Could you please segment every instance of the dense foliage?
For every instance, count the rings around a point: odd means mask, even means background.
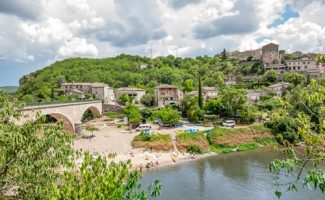
[[[43,101],[50,100],[52,96],[52,92],[57,90],[60,85],[65,82],[103,82],[114,88],[133,86],[146,89],[148,93],[153,93],[153,88],[159,84],[172,84],[180,87],[185,91],[191,91],[198,86],[197,75],[200,69],[203,68],[208,72],[201,75],[203,85],[212,86],[223,83],[224,79],[234,71],[234,66],[238,60],[231,58],[226,58],[223,62],[219,56],[211,57],[206,56],[194,58],[177,58],[173,56],[159,57],[152,59],[145,57],[126,55],[121,55],[113,58],[98,59],[72,58],[57,62],[48,67],[37,71],[25,76],[20,79],[20,86],[19,93],[20,97],[27,101]],[[147,69],[140,69],[139,65],[144,63],[150,64]],[[58,98],[55,94],[53,98]]]
[[[178,123],[181,118],[179,112],[171,108],[162,108],[155,111],[154,110],[153,116],[156,118],[161,120],[164,125],[170,126],[174,126]]]
[[[323,170],[317,166],[324,163],[325,156],[325,150],[324,146],[325,140],[324,134],[325,118],[325,87],[318,84],[315,80],[311,80],[310,84],[306,87],[302,88],[300,85],[289,92],[284,100],[280,100],[282,105],[277,111],[273,113],[270,121],[266,125],[271,128],[273,133],[277,135],[278,140],[286,146],[282,150],[288,155],[288,159],[282,160],[275,160],[270,166],[270,170],[277,175],[275,181],[278,186],[285,186],[287,190],[297,190],[296,184],[301,184],[304,186],[311,186],[315,189],[319,189],[323,194],[325,191],[325,175]],[[289,183],[282,183],[280,178],[283,173],[294,175],[295,180]],[[294,145],[299,142],[303,149],[297,152]],[[276,191],[276,194],[279,198],[282,194],[282,191]]]
[[[72,135],[64,131],[62,122],[53,125],[45,124],[45,117],[40,117],[35,121],[29,121],[22,125],[15,125],[17,119],[21,114],[19,110],[20,104],[13,98],[8,97],[7,94],[0,90],[0,195],[0,199],[101,199],[131,199],[135,200],[142,199],[147,199],[146,190],[142,188],[139,182],[140,174],[130,168],[130,163],[112,163],[108,164],[106,158],[99,156],[95,158],[86,153],[83,159],[83,163],[80,168],[76,166],[75,159],[82,154],[74,152],[72,145]],[[162,185],[157,181],[150,186],[150,196],[159,196]]]

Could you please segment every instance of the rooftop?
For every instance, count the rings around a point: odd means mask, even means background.
[[[202,87],[203,90],[210,91],[216,91],[217,90],[216,87]]]
[[[104,87],[109,85],[102,83],[97,83],[81,82],[73,82],[71,83],[64,83],[60,85],[63,86],[85,86],[100,87]]]
[[[163,84],[161,85],[156,87],[156,89],[170,88],[173,88],[178,89],[178,87],[173,85]]]
[[[284,86],[288,86],[292,84],[285,82],[279,82],[281,83],[277,83],[269,86],[269,88],[280,87]]]
[[[115,91],[146,91],[144,89],[132,87],[121,87],[123,88],[119,88]]]

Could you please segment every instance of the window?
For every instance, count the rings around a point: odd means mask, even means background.
[[[294,65],[293,70],[296,70],[296,67]]]
[[[289,67],[289,70],[291,70],[291,67]]]
[[[298,70],[300,70],[300,66],[298,66]]]
[[[305,66],[305,69],[307,69],[307,66]]]

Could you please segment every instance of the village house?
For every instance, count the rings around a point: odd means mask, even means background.
[[[116,91],[116,99],[118,99],[123,95],[125,94],[129,96],[130,97],[132,97],[134,101],[139,103],[141,99],[145,94],[145,90],[140,88],[124,87],[122,88],[118,88]]]
[[[268,87],[267,86],[267,91],[270,92],[272,92],[276,94],[274,95],[281,97],[285,95],[286,89],[292,84],[284,82],[279,82],[281,83],[278,83],[271,85]]]
[[[87,94],[94,96],[96,100],[97,99],[101,100],[105,103],[111,103],[115,102],[115,96],[112,88],[110,88],[107,84],[101,83],[65,83],[61,84],[61,91],[63,91],[65,95],[69,95],[74,94],[78,95],[80,99],[84,99]]]
[[[183,95],[182,91],[180,91],[178,87],[171,85],[163,84],[155,88],[155,102],[158,107],[164,107],[167,105],[179,105],[183,97]]]
[[[265,66],[265,70],[274,70],[281,74],[281,73],[288,72],[296,72],[306,75],[304,76],[309,76],[312,78],[316,78],[324,75],[325,73],[325,69],[322,64],[318,62],[313,58],[308,57],[304,57],[304,58],[297,60],[286,60],[284,64],[273,64],[267,65]]]
[[[260,101],[260,98],[261,96],[266,94],[267,92],[268,91],[256,90],[245,90],[249,93],[246,94],[246,96],[248,99],[248,103],[250,104],[254,104]]]
[[[202,94],[205,100],[214,99],[218,97],[218,90],[214,87],[202,87]],[[186,93],[187,96],[194,97],[198,96],[198,91],[194,91]]]
[[[218,89],[217,91],[216,87],[202,87],[202,93],[204,97],[207,101],[209,99],[214,99],[218,97]]]

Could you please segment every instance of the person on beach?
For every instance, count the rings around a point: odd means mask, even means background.
[[[140,173],[142,173],[142,169],[143,167],[141,163],[140,165],[140,170],[139,168]]]

